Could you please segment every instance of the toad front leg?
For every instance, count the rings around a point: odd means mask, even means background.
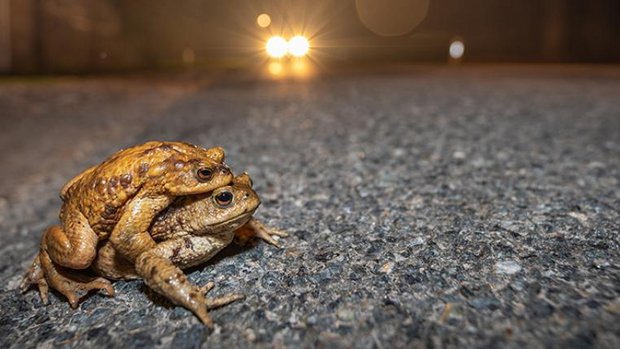
[[[173,197],[165,195],[160,195],[153,197],[149,195],[149,190],[143,188],[127,205],[123,214],[114,228],[110,236],[110,242],[120,255],[132,263],[136,262],[136,259],[145,252],[158,246],[149,233],[148,229],[155,216],[168,206],[173,201]]]
[[[207,310],[227,304],[242,298],[242,295],[234,294],[208,299],[205,294],[214,286],[212,282],[202,287],[192,284],[180,268],[199,264],[209,259],[229,243],[232,238],[232,233],[222,239],[218,236],[188,236],[159,243],[157,247],[140,255],[136,261],[136,271],[145,281],[147,285],[157,292],[163,295],[176,304],[181,305],[192,311],[205,325],[211,326],[212,322]]]
[[[255,237],[259,238],[278,248],[282,247],[278,243],[272,236],[273,235],[280,237],[288,237],[288,234],[285,232],[276,228],[267,227],[263,223],[256,219],[257,218],[252,217],[247,223],[237,230],[235,232],[235,242],[240,245],[245,245],[250,238]]]

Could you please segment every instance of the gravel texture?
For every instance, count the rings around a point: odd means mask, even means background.
[[[1,173],[0,202],[0,348],[43,347],[260,347],[395,348],[400,347],[619,348],[620,336],[620,70],[616,67],[544,67],[400,68],[381,73],[353,73],[325,76],[305,81],[265,81],[249,78],[213,78],[190,76],[19,80],[0,80]],[[137,281],[115,283],[116,298],[93,294],[74,311],[58,293],[51,296],[51,305],[43,306],[34,290],[22,296],[16,288],[34,255],[43,229],[56,222],[60,206],[58,192],[66,180],[120,148],[153,139],[182,140],[206,146],[223,145],[234,171],[249,171],[264,202],[256,216],[291,233],[280,250],[260,242],[248,247],[230,247],[207,265],[187,271],[191,280],[200,284],[215,280],[214,295],[241,291],[247,299],[210,312],[217,325],[208,330],[187,310],[172,305]]]

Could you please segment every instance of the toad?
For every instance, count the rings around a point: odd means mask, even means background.
[[[246,173],[234,178],[232,185],[219,188],[209,194],[196,195],[179,198],[167,209],[155,218],[149,231],[158,246],[141,255],[135,265],[118,254],[113,244],[109,242],[103,244],[93,265],[93,270],[99,275],[107,279],[129,279],[142,278],[149,287],[166,297],[174,303],[185,307],[195,313],[205,325],[213,324],[206,310],[228,304],[243,297],[237,294],[231,294],[215,298],[207,298],[206,293],[215,285],[211,282],[202,287],[192,284],[181,270],[204,263],[233,241],[233,239],[246,240],[254,236],[279,247],[271,235],[288,236],[284,232],[267,227],[252,216],[260,204],[260,199],[252,188],[252,181]]]
[[[156,216],[180,196],[205,193],[229,184],[234,176],[224,162],[224,150],[219,147],[207,149],[186,143],[153,141],[119,151],[100,164],[88,169],[69,181],[62,189],[60,195],[63,202],[60,214],[60,225],[52,226],[44,232],[40,245],[40,251],[22,282],[22,289],[26,289],[32,284],[37,284],[43,301],[47,303],[47,293],[50,286],[67,297],[72,307],[76,307],[78,303],[77,291],[103,290],[110,296],[115,292],[109,280],[101,277],[88,281],[70,277],[69,270],[81,270],[89,268],[97,256],[97,247],[106,240],[121,257],[134,264],[141,277],[150,277],[139,273],[147,272],[152,252],[158,245],[148,230]]]

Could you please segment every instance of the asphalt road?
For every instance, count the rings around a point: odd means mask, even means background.
[[[399,347],[620,348],[620,67],[491,66],[464,68],[416,67],[329,75],[307,80],[265,81],[249,77],[203,76],[194,75],[24,79],[0,79],[0,337],[0,347],[212,347],[323,347],[394,348]],[[248,298],[210,313],[217,325],[210,331],[187,310],[171,305],[137,281],[115,283],[116,298],[93,294],[75,311],[57,293],[45,307],[34,290],[22,296],[16,289],[36,250],[43,228],[56,222],[60,206],[58,191],[69,178],[120,148],[152,139],[181,140],[205,146],[222,145],[235,172],[249,170],[263,203],[256,216],[291,233],[280,251],[260,242],[248,248],[229,248],[213,262],[187,272],[195,283],[217,282],[213,295],[240,291]]]

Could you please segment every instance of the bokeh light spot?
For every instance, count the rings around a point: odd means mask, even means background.
[[[459,40],[456,40],[452,41],[449,47],[449,54],[452,59],[458,59],[462,58],[463,55],[465,50],[465,47],[463,42]]]
[[[273,61],[269,63],[268,68],[269,73],[274,76],[278,76],[281,75],[284,69],[284,68],[281,62],[275,61]]]
[[[264,13],[263,13],[259,15],[256,20],[258,26],[259,26],[262,28],[267,28],[271,23],[271,18],[268,14]]]

